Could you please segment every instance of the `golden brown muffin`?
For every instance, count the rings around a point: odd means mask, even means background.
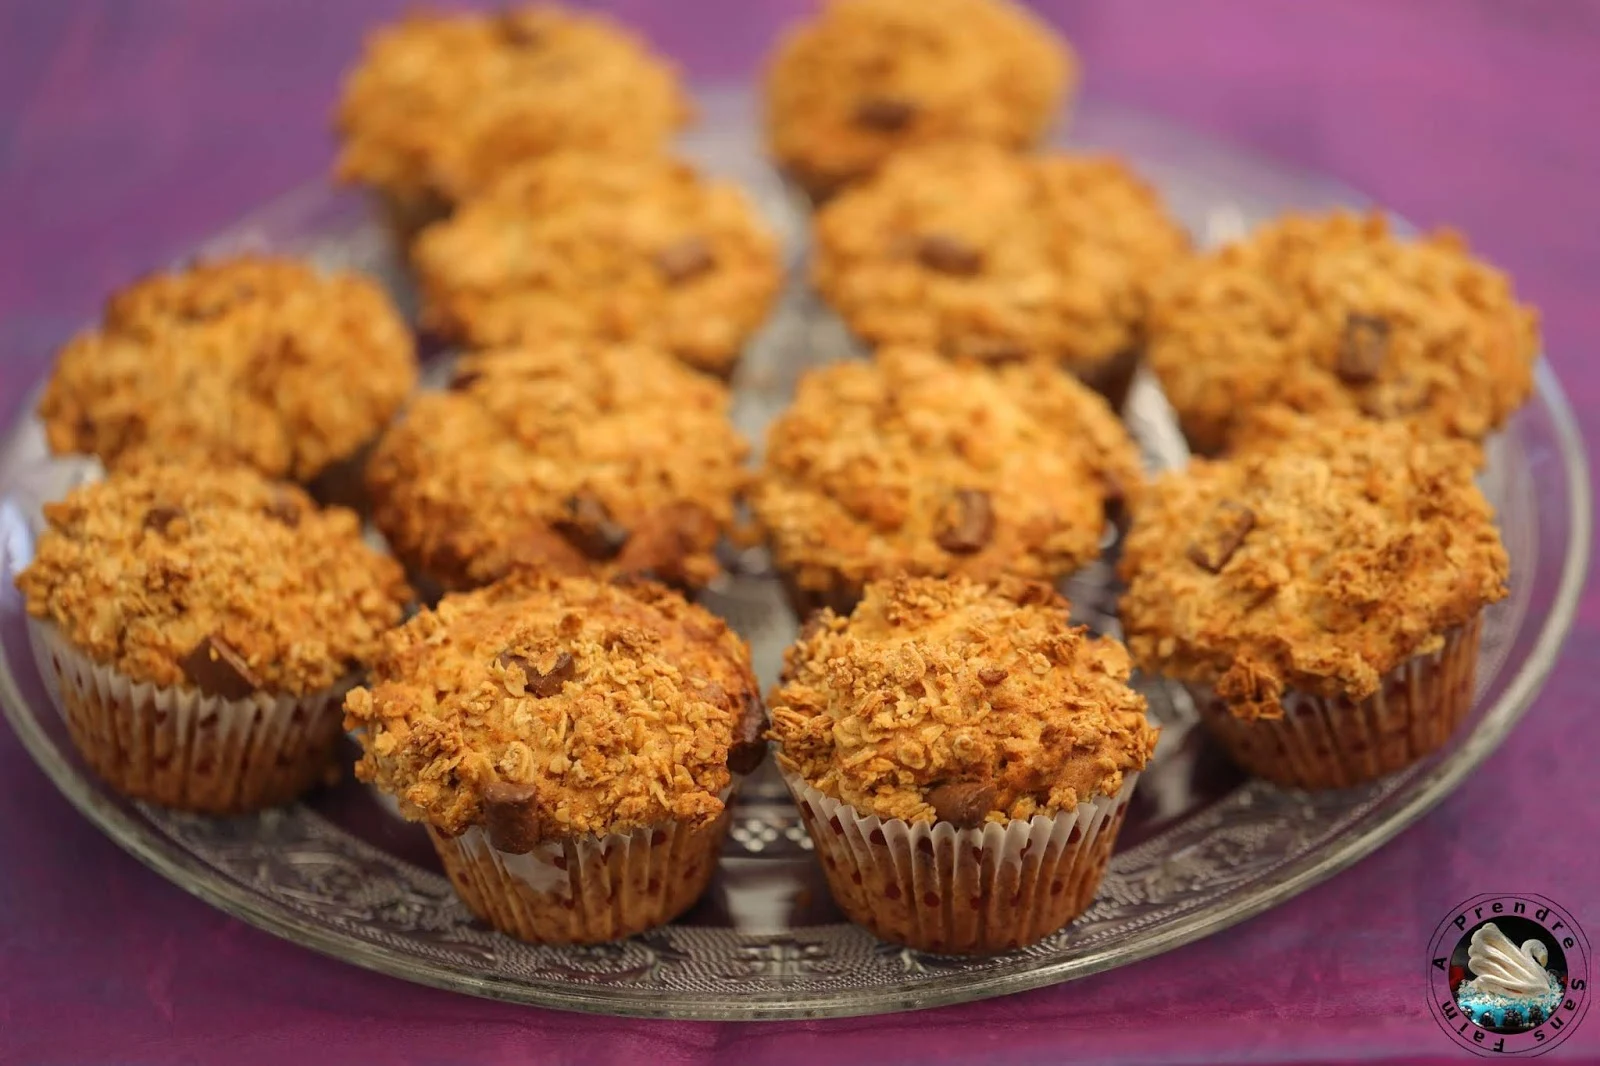
[[[339,701],[351,680],[377,652],[380,634],[399,620],[410,595],[398,564],[364,545],[357,516],[339,508],[320,512],[300,488],[268,482],[247,468],[174,463],[125,466],[45,507],[47,524],[33,561],[17,578],[29,612],[37,661],[79,751],[92,769],[122,795],[188,810],[229,815],[288,803],[318,782],[327,771],[340,733]]]
[[[1007,579],[992,587],[968,581],[902,577],[869,585],[863,601],[847,619],[825,610],[786,654],[783,680],[770,701],[777,760],[794,792],[836,900],[848,916],[882,937],[933,952],[990,952],[1028,944],[1059,929],[1089,906],[1105,870],[1135,777],[1153,755],[1158,732],[1147,720],[1145,699],[1129,686],[1130,662],[1122,645],[1069,624],[1067,603],[1046,585]]]
[[[1432,439],[1404,423],[1377,423],[1346,415],[1332,420],[1298,419],[1300,433],[1289,443],[1219,461],[1195,460],[1186,471],[1165,475],[1141,496],[1119,566],[1128,587],[1119,607],[1130,650],[1141,668],[1187,682],[1214,729],[1248,770],[1282,783],[1310,787],[1343,786],[1406,766],[1442,744],[1470,708],[1482,609],[1506,596],[1509,564],[1489,505],[1473,482],[1474,448],[1465,442]]]
[[[632,341],[660,346],[693,367],[727,378],[747,338],[762,322],[780,286],[782,273],[777,244],[743,193],[732,184],[704,179],[685,165],[669,159],[603,160],[577,153],[562,153],[518,167],[466,204],[448,221],[428,228],[413,248],[427,325],[447,338],[478,347],[571,338]]]
[[[364,545],[358,517],[343,508],[318,509],[298,487],[266,481],[251,470],[188,462],[137,464],[77,490],[43,510],[49,526],[39,540],[34,560],[16,578],[32,616],[52,622],[78,651],[140,683],[304,695],[333,685],[372,658],[381,632],[398,622],[410,595],[398,564]],[[197,648],[221,649],[224,669]]]
[[[839,196],[816,215],[815,284],[855,333],[872,345],[907,343],[986,362],[1037,360],[1061,365],[1086,380],[1120,407],[1144,340],[1152,285],[1187,256],[1188,239],[1151,189],[1122,163],[1110,157],[1017,156],[985,144],[941,145],[895,157],[875,178]]]
[[[848,618],[825,611],[786,655],[783,681],[771,698],[772,736],[779,744],[778,763],[817,789],[866,813],[909,821],[1001,822],[1067,811],[1093,796],[1116,795],[1125,774],[1141,770],[1152,754],[1158,730],[1147,722],[1145,699],[1127,685],[1131,665],[1122,645],[1069,624],[1067,603],[1047,585],[1008,579],[990,587],[961,578],[944,580],[901,576],[869,586],[862,602]],[[941,809],[953,783],[972,783],[975,796],[959,811]]]
[[[817,201],[876,170],[889,156],[910,147],[946,141],[974,141],[1014,150],[1034,144],[1050,125],[1076,82],[1076,63],[1065,42],[1045,24],[1008,0],[830,0],[819,14],[788,32],[769,61],[765,85],[766,128],[770,152],[784,169]]]
[[[1506,276],[1471,256],[1461,237],[1442,230],[1415,240],[1397,239],[1381,215],[1336,214],[1287,216],[1177,272],[1150,312],[1149,358],[1193,448],[1208,455],[1227,449],[1243,415],[1261,405],[1284,404],[1306,412],[1353,411],[1374,419],[1416,422],[1431,433],[1480,441],[1501,425],[1529,396],[1539,343],[1537,312],[1517,301]]]
[[[523,834],[495,840],[497,847],[579,835],[623,832],[668,821],[708,824],[723,811],[721,796],[731,781],[728,761],[750,709],[760,703],[744,644],[719,618],[653,582],[607,583],[520,571],[487,588],[447,597],[387,636],[369,688],[353,690],[346,699],[347,728],[360,731],[365,751],[356,773],[397,798],[405,814],[453,837],[478,824],[498,837],[494,785],[519,786],[531,794],[519,803]]]
[[[1053,368],[1035,362],[992,368],[954,364],[916,348],[889,348],[871,362],[844,362],[822,368],[802,377],[795,402],[770,426],[765,463],[750,501],[801,615],[823,605],[848,612],[868,581],[900,573],[992,579],[1004,574],[1054,581],[1097,557],[1109,510],[1139,486],[1139,453],[1104,399]]]
[[[669,920],[699,897],[712,874],[726,822],[725,800],[735,774],[749,771],[762,750],[760,702],[745,646],[717,617],[646,581],[623,586],[519,572],[488,588],[448,597],[389,636],[371,687],[348,694],[346,723],[365,748],[356,774],[397,799],[403,814],[426,824],[454,885],[472,910],[509,934],[540,942],[594,942],[629,935]]]
[[[517,163],[563,149],[605,154],[642,155],[660,150],[689,119],[693,109],[674,69],[637,37],[608,18],[548,4],[530,4],[495,14],[415,13],[370,35],[363,57],[348,76],[336,120],[342,144],[336,170],[341,179],[375,188],[388,204],[403,235],[434,219]]]
[[[698,589],[718,573],[713,548],[733,519],[733,505],[743,486],[746,445],[728,422],[729,396],[723,387],[649,348],[603,344],[555,343],[479,353],[461,359],[451,391],[421,394],[377,446],[367,469],[375,523],[409,567],[449,590],[487,584],[522,562],[566,574],[649,573],[678,586]]]
[[[154,276],[122,289],[109,300],[100,328],[77,335],[60,353],[38,409],[53,452],[91,453],[110,466],[141,458],[191,458],[248,465],[267,475],[307,482],[333,465],[353,457],[377,435],[416,384],[416,359],[410,332],[379,286],[350,272],[323,275],[294,260],[244,255]]]

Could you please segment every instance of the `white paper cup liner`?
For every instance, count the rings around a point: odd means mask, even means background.
[[[544,841],[523,855],[496,850],[481,826],[453,838],[428,828],[444,867],[459,896],[476,915],[500,931],[526,941],[549,944],[597,943],[622,938],[662,925],[685,911],[704,893],[714,872],[729,819],[727,808],[713,823],[697,828],[675,822],[620,833]]]
[[[1113,797],[1099,796],[1057,814],[962,830],[947,822],[916,823],[865,815],[786,773],[785,777],[800,810],[834,898],[847,917],[883,939],[934,953],[964,954],[1001,952],[1030,944],[1062,928],[1089,907],[1103,877],[1138,774],[1126,773],[1122,787]]]
[[[1326,789],[1352,786],[1408,767],[1444,745],[1471,710],[1481,631],[1481,616],[1446,634],[1443,647],[1434,653],[1416,656],[1389,672],[1375,695],[1360,701],[1293,690],[1284,694],[1282,718],[1245,720],[1232,715],[1225,702],[1207,686],[1187,685],[1203,722],[1236,763],[1253,774],[1289,788]]]
[[[29,618],[29,632],[37,666],[77,748],[92,770],[120,794],[170,807],[212,814],[239,814],[291,802],[319,781],[329,766],[340,731],[345,684],[304,697],[257,693],[243,700],[226,700],[190,689],[166,688],[134,681],[112,668],[95,663],[72,646],[54,624]]]

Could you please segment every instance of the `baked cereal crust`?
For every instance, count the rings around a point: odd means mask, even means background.
[[[1047,585],[1007,579],[991,587],[965,580],[899,577],[870,585],[862,602],[848,619],[824,610],[786,655],[783,679],[769,701],[778,764],[819,790],[866,813],[913,822],[938,820],[934,790],[953,781],[993,788],[987,821],[1054,815],[1098,795],[1115,795],[1126,773],[1144,768],[1153,753],[1158,731],[1146,718],[1146,699],[1127,685],[1131,664],[1122,645],[1069,624],[1067,603]]]
[[[79,334],[61,350],[38,409],[53,452],[94,454],[109,466],[136,459],[190,457],[247,464],[270,476],[309,481],[329,465],[352,457],[381,430],[416,384],[416,359],[410,331],[378,285],[355,273],[320,274],[305,264],[284,258],[242,256],[152,276],[121,290],[108,301],[101,327]]]
[[[903,573],[992,579],[1007,574],[1053,581],[1097,557],[1111,504],[1137,492],[1141,478],[1138,451],[1106,402],[1077,381],[1046,365],[1018,364],[995,369],[951,363],[922,349],[890,347],[870,362],[841,362],[810,372],[800,382],[795,401],[769,428],[764,465],[752,494],[752,508],[779,564],[802,589],[819,591]],[[950,541],[947,531],[961,516],[951,514],[968,494],[977,494],[989,520],[975,539]]]
[[[1475,449],[1463,442],[1433,440],[1402,423],[1381,424],[1350,416],[1329,421],[1283,415],[1298,422],[1299,436],[1280,431],[1278,446],[1219,461],[1198,460],[1155,481],[1140,499],[1119,567],[1127,588],[1119,609],[1129,647],[1141,669],[1214,688],[1240,718],[1279,717],[1288,687],[1360,701],[1376,692],[1384,675],[1411,657],[1439,649],[1448,631],[1470,623],[1485,606],[1506,596],[1509,562],[1490,507],[1473,480]]]
[[[1228,447],[1244,412],[1276,403],[1308,412],[1351,411],[1376,419],[1415,422],[1434,434],[1480,441],[1506,421],[1531,393],[1539,340],[1538,312],[1517,301],[1508,277],[1473,256],[1461,236],[1443,229],[1408,241],[1395,236],[1382,215],[1339,212],[1323,215],[1289,215],[1173,273],[1151,308],[1148,358],[1194,447],[1212,455]]]
[[[342,508],[319,509],[297,486],[270,483],[249,469],[186,463],[139,464],[73,490],[64,500],[44,505],[47,530],[39,537],[33,562],[16,577],[30,615],[57,625],[67,641],[97,663],[113,667],[131,680],[166,687],[189,685],[183,662],[206,638],[220,638],[245,662],[265,692],[302,695],[325,689],[359,669],[377,653],[380,634],[399,622],[410,595],[399,564],[365,546],[358,516]]]
[[[1039,358],[1085,374],[1143,346],[1151,294],[1163,275],[1188,258],[1189,240],[1150,186],[1118,159],[1103,156],[1017,155],[983,144],[940,145],[895,157],[876,177],[843,193],[817,213],[813,281],[854,332],[871,344],[908,343],[990,363]]]
[[[493,586],[446,598],[386,637],[369,686],[348,693],[346,728],[359,732],[365,750],[356,775],[399,799],[404,814],[452,837],[487,820],[485,794],[509,786],[520,790],[541,839],[621,832],[671,821],[707,826],[719,816],[730,779],[727,763],[738,725],[759,697],[744,643],[717,617],[653,583],[612,584],[519,571]]]
[[[747,476],[742,465],[748,449],[729,421],[728,390],[649,348],[602,344],[554,343],[476,353],[460,360],[451,391],[421,393],[375,448],[366,472],[374,522],[407,565],[451,589],[488,584],[522,562],[558,572],[601,576],[647,572],[680,587],[701,587],[718,572],[713,548],[731,522]]]

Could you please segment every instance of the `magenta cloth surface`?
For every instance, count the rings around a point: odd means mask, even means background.
[[[1600,804],[1593,785],[1599,730],[1600,595],[1592,581],[1558,668],[1522,725],[1461,791],[1368,860],[1273,911],[1213,938],[1134,966],[1055,988],[941,1011],[828,1022],[734,1025],[613,1020],[492,1003],[410,985],[326,959],[225,917],[139,866],[67,806],[9,734],[0,728],[0,1063],[564,1062],[685,1064],[1133,1061],[1463,1060],[1427,1014],[1423,971],[1428,935],[1455,902],[1480,892],[1538,892],[1560,901],[1600,937]],[[1451,223],[1517,277],[1521,293],[1544,310],[1547,347],[1590,441],[1600,441],[1600,25],[1600,5],[1572,0],[1323,0],[1050,0],[1040,4],[1082,51],[1089,94],[1138,106],[1340,179],[1422,224]],[[323,172],[331,157],[327,118],[339,75],[365,27],[402,7],[383,0],[0,0],[0,417],[9,417],[43,369],[50,348],[94,312],[105,291],[155,266],[267,198]],[[608,5],[648,31],[701,81],[748,79],[777,26],[807,5],[801,0],[625,0]],[[1549,1057],[1600,1060],[1600,1019],[1593,1018]]]

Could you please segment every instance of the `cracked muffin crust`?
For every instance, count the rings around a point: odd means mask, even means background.
[[[1148,357],[1194,449],[1212,455],[1228,448],[1242,415],[1259,406],[1281,403],[1306,412],[1351,411],[1373,419],[1415,422],[1434,434],[1479,441],[1500,426],[1529,396],[1539,344],[1537,312],[1516,300],[1509,278],[1471,255],[1463,238],[1443,230],[1410,241],[1394,237],[1382,215],[1289,215],[1177,271],[1152,308]]]
[[[527,341],[578,338],[636,341],[660,346],[691,366],[725,378],[731,373],[745,340],[762,323],[782,281],[777,242],[742,191],[730,183],[703,178],[687,165],[665,157],[636,160],[603,159],[583,153],[562,153],[515,168],[462,206],[453,218],[428,228],[414,245],[413,258],[423,295],[425,324],[452,340],[480,347]]]
[[[363,666],[377,653],[380,634],[398,622],[411,595],[398,564],[365,546],[356,514],[341,508],[319,510],[297,486],[271,483],[247,468],[193,463],[150,463],[117,470],[105,480],[84,485],[43,510],[49,527],[39,539],[34,560],[15,579],[31,616],[54,624],[74,649],[132,680],[165,688],[184,687],[236,700],[255,692],[302,695],[328,689]]]
[[[960,578],[945,580],[901,576],[869,586],[861,603],[848,617],[822,612],[786,655],[782,682],[769,701],[778,764],[820,792],[868,814],[910,822],[947,821],[966,827],[1067,811],[1095,796],[1115,796],[1127,774],[1148,764],[1159,732],[1147,719],[1145,698],[1129,686],[1130,662],[1122,645],[1069,624],[1067,602],[1046,585],[1008,578],[990,587]]]
[[[1140,668],[1213,689],[1235,717],[1281,719],[1290,688],[1359,702],[1379,692],[1386,675],[1412,658],[1441,650],[1450,632],[1471,625],[1485,606],[1506,596],[1509,563],[1489,505],[1473,481],[1474,449],[1465,442],[1431,439],[1411,426],[1346,417],[1331,421],[1300,419],[1300,435],[1274,448],[1216,461],[1199,460],[1152,483],[1140,498],[1119,568],[1128,586],[1119,608],[1129,647]]]
[[[305,264],[282,258],[241,256],[153,276],[122,289],[108,301],[100,327],[80,334],[63,347],[38,407],[52,452],[94,454],[110,467],[136,459],[190,457],[249,465],[266,475],[308,482],[333,464],[352,458],[377,435],[416,384],[416,358],[409,330],[377,284],[354,273],[321,274]]]
[[[729,396],[724,388],[653,349],[606,344],[554,343],[476,353],[460,360],[451,391],[421,393],[378,444],[366,469],[374,522],[406,565],[449,590],[488,584],[520,562],[567,574],[649,573],[681,588],[700,588],[718,573],[714,545],[733,520],[734,501],[744,487],[747,446],[728,422]]]
[[[724,793],[752,745],[759,751],[760,701],[744,643],[713,615],[652,582],[612,584],[518,572],[491,587],[448,597],[387,636],[369,688],[354,689],[346,698],[346,728],[356,731],[364,749],[356,775],[399,799],[403,813],[448,837],[482,826],[498,850],[523,854],[544,840],[629,831],[668,822],[705,827],[722,814]]]
[[[1007,574],[1050,581],[1069,574],[1098,556],[1109,508],[1137,489],[1141,478],[1137,449],[1103,398],[1051,367],[1032,362],[991,368],[952,363],[919,348],[884,348],[872,362],[841,362],[803,376],[794,403],[770,426],[764,464],[750,501],[778,565],[790,582],[799,613],[824,604],[848,612],[867,582],[899,573],[991,579]]]
[[[1151,289],[1163,274],[1186,258],[1189,240],[1150,187],[1116,158],[1060,155],[1020,156],[983,144],[940,145],[896,157],[873,179],[839,196],[816,214],[815,285],[855,333],[870,344],[913,343],[951,355],[995,363],[1032,359],[1063,365],[1121,402],[1108,377],[1120,364],[1122,392],[1143,342]]]
[[[370,35],[362,58],[348,76],[335,120],[343,144],[336,168],[340,179],[376,188],[391,205],[403,231],[439,215],[519,162],[567,148],[598,154],[644,155],[660,150],[691,117],[692,106],[674,68],[637,37],[607,17],[533,3],[492,15],[415,13]]]
[[[769,60],[764,89],[768,148],[776,160],[816,201],[873,172],[892,154],[913,146],[946,141],[975,141],[1016,150],[1033,144],[1043,135],[1076,82],[1076,63],[1065,42],[1044,23],[1008,0],[831,0],[818,15],[788,32]]]

